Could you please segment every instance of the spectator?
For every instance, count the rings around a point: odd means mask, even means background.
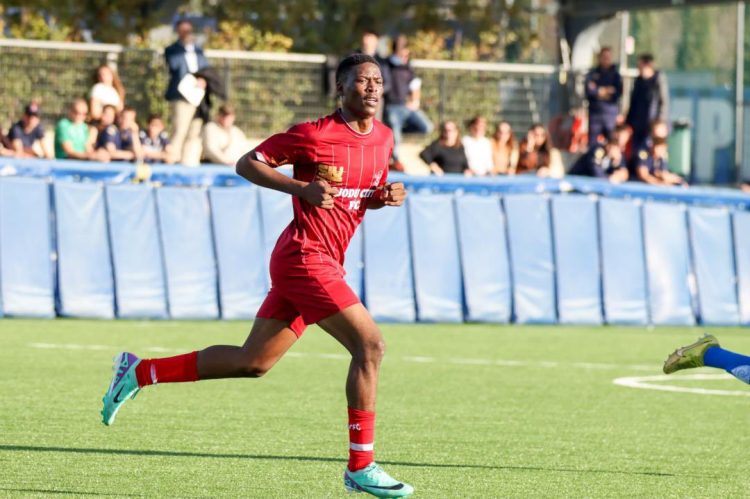
[[[595,142],[584,155],[583,155],[574,163],[569,172],[572,175],[589,176],[608,180],[613,183],[620,183],[628,180],[629,176],[626,162],[624,158],[617,138],[613,136],[604,145],[600,142]]]
[[[90,118],[95,122],[99,120],[104,106],[111,105],[119,112],[124,108],[125,90],[115,70],[108,65],[102,63],[95,71],[93,77],[94,84],[90,91]]]
[[[630,127],[623,123],[621,123],[615,126],[614,137],[616,139],[624,160],[627,165],[630,165],[632,156],[632,145],[631,141],[632,135],[632,131]]]
[[[12,148],[11,142],[4,134],[2,129],[0,129],[0,157],[11,157],[15,156],[15,152]]]
[[[650,147],[646,149],[640,149],[637,155],[635,166],[635,175],[636,179],[648,184],[661,185],[680,185],[687,186],[687,182],[678,175],[673,173],[668,170],[668,149],[666,139],[657,137],[652,140]]]
[[[645,147],[649,147],[648,140],[651,124],[656,120],[667,122],[669,101],[668,84],[665,74],[655,69],[653,56],[649,54],[642,54],[638,59],[639,76],[635,80],[630,100],[630,106],[625,122],[632,128],[633,134],[632,140],[634,152]]]
[[[233,107],[224,105],[219,108],[217,117],[215,122],[211,122],[206,125],[203,130],[203,146],[205,159],[213,163],[228,165],[234,165],[240,157],[248,151],[249,147],[244,133],[237,127],[234,124],[236,116]]]
[[[534,124],[529,129],[525,138],[521,143],[519,149],[519,158],[517,167],[515,173],[535,173],[539,176],[545,177],[549,176],[557,178],[564,176],[564,169],[561,156],[558,150],[551,146],[549,138],[546,129],[540,124]]]
[[[200,96],[201,88],[205,89],[206,82],[202,79],[196,79],[193,74],[207,67],[208,63],[201,48],[195,44],[192,24],[186,20],[180,20],[175,27],[178,37],[177,41],[165,49],[165,58],[170,74],[170,78],[165,96],[170,105],[172,129],[171,136],[174,153],[178,161],[191,166],[197,166],[199,160],[200,140],[202,121],[196,117],[196,111],[201,98],[196,102],[195,94]]]
[[[170,163],[174,160],[170,143],[169,138],[166,132],[161,115],[153,114],[149,116],[146,129],[140,131],[139,136],[145,163],[155,163],[159,162]]]
[[[441,176],[445,173],[450,173],[469,174],[469,168],[467,158],[462,144],[459,138],[459,132],[457,124],[452,121],[445,121],[439,127],[440,133],[440,137],[423,150],[420,154],[420,158],[429,165],[431,173]]]
[[[136,111],[130,107],[125,107],[119,116],[117,127],[114,123],[116,116],[115,107],[110,105],[103,107],[98,133],[95,144],[97,150],[105,150],[111,160],[132,161],[142,158],[140,143],[138,136],[138,127],[135,121]]]
[[[11,128],[8,135],[8,139],[16,157],[24,157],[28,158],[43,157],[51,158],[53,156],[52,152],[48,150],[43,140],[44,136],[44,131],[39,118],[40,113],[38,105],[34,102],[28,104],[25,108],[23,117],[16,123]]]
[[[476,116],[467,123],[468,132],[470,132],[462,138],[462,142],[468,162],[469,168],[469,175],[483,176],[488,175],[493,171],[493,159],[492,144],[486,136],[487,123],[484,117]]]
[[[493,167],[492,174],[509,174],[514,173],[517,165],[519,154],[518,146],[510,123],[506,121],[502,121],[496,125],[495,132],[491,141],[492,145]]]
[[[85,100],[80,98],[72,101],[69,111],[68,117],[60,119],[55,128],[55,157],[59,159],[69,159],[86,160],[109,161],[109,156],[105,150],[94,150],[94,145],[90,138],[88,126],[85,122],[88,112],[88,106]]]
[[[403,171],[403,166],[398,160],[398,151],[402,138],[402,132],[412,132],[426,134],[430,134],[434,128],[428,117],[420,109],[421,80],[416,78],[410,63],[410,52],[406,35],[398,35],[393,43],[393,53],[387,62],[390,85],[384,98],[385,102],[385,116],[386,124],[391,127],[394,135],[394,145],[393,156],[395,169]]]
[[[610,47],[603,47],[600,51],[598,58],[598,65],[587,74],[585,86],[587,100],[589,104],[588,109],[588,146],[593,146],[596,142],[601,140],[606,143],[614,131],[619,110],[619,102],[623,88],[621,76],[612,61],[612,51]]]

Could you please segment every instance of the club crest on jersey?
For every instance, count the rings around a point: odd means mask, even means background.
[[[319,164],[317,174],[320,178],[329,182],[339,183],[343,181],[344,167],[339,167],[331,165]]]

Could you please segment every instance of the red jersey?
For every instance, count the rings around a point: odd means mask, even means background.
[[[293,178],[308,182],[322,179],[339,190],[331,210],[316,207],[297,197],[293,197],[294,218],[279,237],[271,258],[271,277],[278,271],[286,275],[335,273],[343,276],[344,254],[352,237],[363,218],[368,204],[378,188],[384,186],[387,176],[389,159],[393,149],[393,138],[391,130],[377,120],[373,120],[373,126],[368,133],[357,133],[343,118],[339,110],[316,121],[295,125],[286,132],[274,135],[255,148],[256,158],[274,167],[286,164],[294,164]]]

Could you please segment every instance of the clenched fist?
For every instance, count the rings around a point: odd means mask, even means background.
[[[385,184],[380,192],[380,196],[379,197],[385,206],[401,206],[406,198],[406,192],[403,183],[399,182],[389,183]]]
[[[332,209],[334,206],[334,197],[338,192],[338,188],[332,187],[324,180],[317,180],[307,184],[302,190],[301,197],[313,206],[320,207],[326,209]]]

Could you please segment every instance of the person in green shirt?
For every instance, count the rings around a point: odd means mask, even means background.
[[[105,150],[98,151],[94,150],[88,126],[85,122],[88,111],[88,105],[84,99],[75,99],[70,107],[68,117],[61,119],[57,124],[55,130],[55,157],[59,159],[71,159],[84,160],[109,161],[109,156]]]

